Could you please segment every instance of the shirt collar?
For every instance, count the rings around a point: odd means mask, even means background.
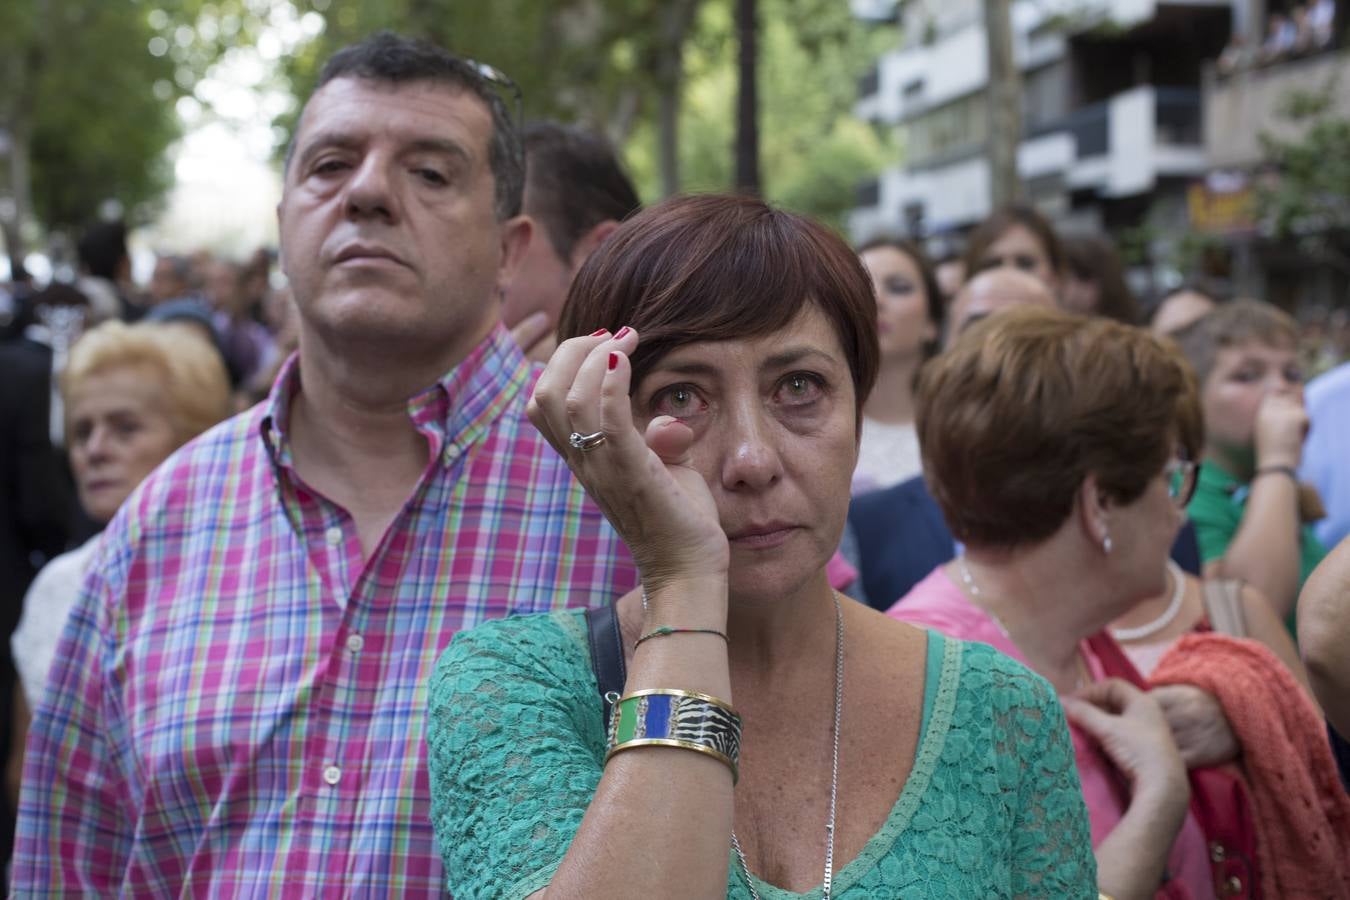
[[[409,398],[406,407],[414,426],[428,439],[430,454],[441,456],[447,465],[464,452],[536,376],[536,368],[523,355],[507,330],[499,323],[464,359],[430,386]],[[275,465],[286,467],[293,465],[288,428],[291,405],[302,384],[298,353],[294,353],[283,364],[264,403],[259,433]]]

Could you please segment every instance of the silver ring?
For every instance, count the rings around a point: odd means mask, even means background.
[[[582,434],[578,432],[572,432],[568,439],[570,446],[580,451],[585,452],[595,449],[606,442],[607,436],[602,430],[589,434]]]

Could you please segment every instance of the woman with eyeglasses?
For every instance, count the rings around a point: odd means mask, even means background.
[[[1168,552],[1181,525],[1202,433],[1195,380],[1176,351],[1140,329],[1054,310],[1019,307],[975,324],[920,374],[917,420],[927,480],[955,538],[965,547],[962,555],[935,570],[890,610],[891,616],[968,640],[982,641],[1025,663],[1052,682],[1069,718],[1103,891],[1116,897],[1213,897],[1214,889],[1207,835],[1190,807],[1187,761],[1209,762],[1234,755],[1232,731],[1214,699],[1193,687],[1181,685],[1149,690],[1105,630],[1146,600],[1168,593]]]
[[[1239,580],[1214,577],[1202,579],[1187,573],[1170,559],[1166,562],[1167,586],[1165,591],[1141,601],[1111,624],[1109,632],[1142,676],[1150,676],[1168,651],[1186,634],[1213,632],[1254,639],[1266,646],[1301,684],[1307,685],[1308,678],[1297,649],[1287,630],[1259,590]],[[1163,473],[1168,477],[1169,495],[1183,509],[1194,495],[1198,479],[1198,463],[1182,455],[1170,460]]]

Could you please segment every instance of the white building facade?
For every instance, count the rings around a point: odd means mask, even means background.
[[[1184,184],[1206,173],[1202,102],[1202,66],[1220,53],[1241,13],[1235,0],[1012,0],[1014,57],[1022,79],[1022,132],[1017,155],[1025,198],[1063,226],[1102,229],[1127,227],[1147,216],[1174,217],[1184,201]],[[987,160],[988,117],[985,93],[989,78],[982,0],[853,0],[854,13],[866,19],[898,14],[903,26],[903,45],[883,55],[863,83],[855,110],[859,117],[898,131],[905,160],[859,188],[859,201],[849,223],[854,239],[863,240],[878,233],[907,233],[939,238],[965,230],[990,213],[990,172]]]

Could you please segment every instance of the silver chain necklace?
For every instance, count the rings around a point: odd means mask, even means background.
[[[1000,617],[988,606],[986,601],[980,599],[983,595],[970,570],[964,552],[956,557],[957,568],[964,585],[976,606],[988,615],[1004,638],[1016,645],[1017,643],[1011,636],[1009,631]],[[1091,670],[1080,650],[1077,659],[1078,670],[1076,674],[1075,690],[1080,689],[1091,681]]]
[[[833,597],[836,613],[836,651],[835,688],[832,743],[832,760],[829,808],[826,826],[826,846],[821,900],[831,900],[838,774],[839,740],[841,722],[844,670],[844,636],[841,606],[838,593],[834,592]],[[731,841],[752,900],[760,900],[744,853],[733,828],[731,835]]]

